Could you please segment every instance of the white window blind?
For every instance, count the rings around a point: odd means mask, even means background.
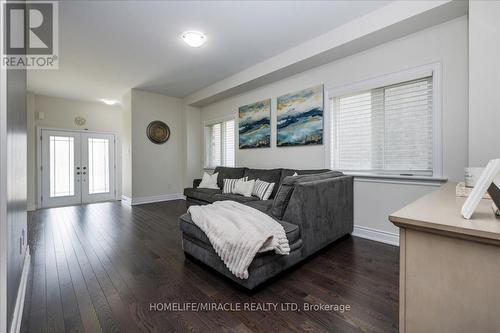
[[[414,175],[433,176],[433,81],[432,76],[424,78],[332,98],[331,164],[335,169],[382,174],[401,175]]]
[[[228,121],[212,124],[206,127],[207,139],[207,143],[206,150],[207,148],[205,167],[208,168],[214,168],[218,166],[234,166],[235,162],[235,120],[228,120]]]
[[[211,139],[209,161],[209,167],[215,167],[221,165],[222,157],[222,149],[221,144],[222,140],[221,135],[222,137],[222,127],[220,123],[219,124],[215,124],[211,126]]]
[[[223,149],[224,153],[223,155],[224,159],[223,165],[233,167],[235,166],[235,121],[231,120],[224,123],[224,134]]]

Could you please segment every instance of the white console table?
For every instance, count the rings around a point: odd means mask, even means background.
[[[459,213],[466,198],[456,198],[455,193],[456,182],[443,185],[440,189],[421,198],[389,216],[389,220],[400,228],[400,312],[399,319],[400,332],[412,333],[417,332],[500,332],[500,218],[496,218],[491,207],[492,200],[482,199],[471,220],[464,220]]]

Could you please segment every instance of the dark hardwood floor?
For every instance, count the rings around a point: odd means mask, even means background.
[[[129,207],[118,202],[40,210],[29,214],[29,238],[32,260],[22,324],[22,332],[174,332],[181,331],[204,332],[278,332],[398,332],[398,251],[396,247],[354,237],[347,237],[333,244],[310,259],[252,293],[240,289],[223,277],[197,262],[185,258],[181,246],[177,219],[185,211],[184,200]],[[188,303],[215,303],[219,306],[243,306],[251,302],[261,306],[269,303],[276,304],[278,310],[262,311],[172,311],[150,311],[150,305],[160,301],[157,307],[175,304],[180,307],[186,307]],[[285,307],[288,302],[303,309],[304,304],[341,304],[350,306],[350,311],[286,311]]]

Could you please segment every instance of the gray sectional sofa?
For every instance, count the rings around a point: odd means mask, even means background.
[[[269,201],[260,200],[254,196],[250,198],[232,194],[222,194],[221,190],[205,189],[197,189],[201,180],[194,180],[192,188],[185,188],[184,193],[188,206],[208,204],[220,200],[233,200],[255,208],[271,216],[284,227],[291,249],[290,254],[285,256],[278,255],[273,252],[257,254],[249,268],[249,278],[245,280],[237,278],[227,268],[212,247],[207,237],[192,221],[188,212],[180,217],[180,225],[183,248],[185,253],[211,267],[247,289],[252,289],[283,271],[303,260],[334,241],[353,231],[353,178],[336,171],[324,170],[258,169],[217,167],[214,172],[219,172],[218,185],[222,189],[223,179],[233,179],[247,176],[251,179],[259,179],[276,183]],[[298,176],[291,176],[296,172]]]

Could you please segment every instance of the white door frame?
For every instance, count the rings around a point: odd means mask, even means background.
[[[42,208],[42,172],[41,168],[42,164],[42,152],[41,146],[42,130],[64,131],[71,132],[84,133],[105,134],[109,134],[114,135],[114,139],[113,146],[115,154],[114,173],[114,185],[115,195],[114,200],[118,200],[116,190],[117,186],[116,177],[118,168],[117,167],[117,142],[117,133],[113,132],[105,131],[93,131],[76,129],[56,128],[52,127],[36,126],[36,134],[37,132],[36,141],[37,141],[36,148],[36,162],[37,188],[36,190],[37,196],[36,200],[37,208],[38,209]]]

